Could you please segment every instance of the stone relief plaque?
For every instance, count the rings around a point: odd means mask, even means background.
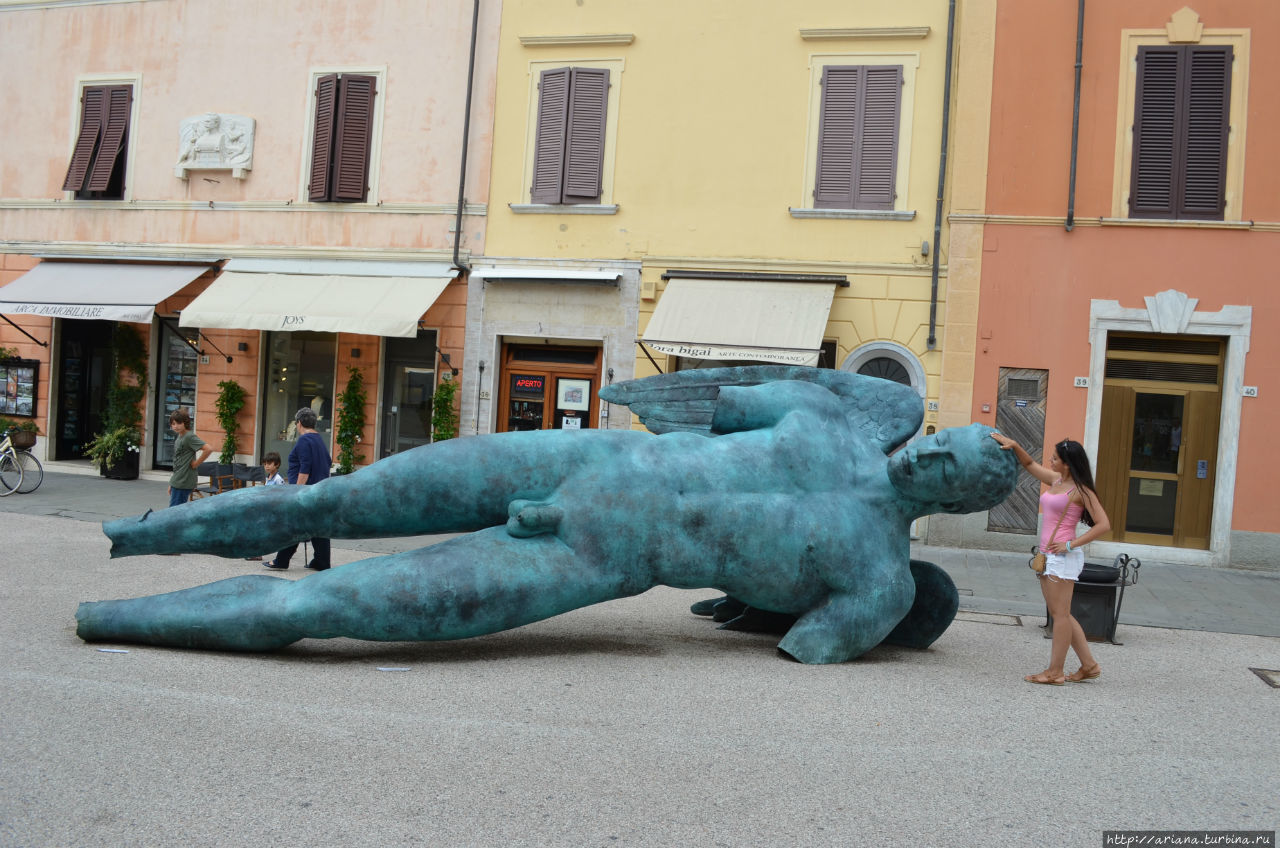
[[[190,170],[231,170],[233,178],[244,179],[252,166],[255,119],[246,116],[223,113],[209,112],[202,115],[190,117],[181,122],[179,133],[180,150],[174,171],[178,178],[187,180]]]

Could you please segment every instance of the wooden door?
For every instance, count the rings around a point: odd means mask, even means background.
[[[996,429],[1014,439],[1038,462],[1042,461],[1047,403],[1048,370],[1002,368],[1000,370],[997,396]],[[1036,532],[1040,489],[1039,483],[1032,475],[1020,473],[1014,492],[1005,501],[988,511],[988,531],[1031,534]]]
[[[1208,549],[1211,530],[1221,396],[1221,347],[1218,340],[1151,336],[1127,336],[1109,341],[1107,375],[1103,393],[1096,478],[1099,497],[1113,527],[1108,539],[1130,543]]]

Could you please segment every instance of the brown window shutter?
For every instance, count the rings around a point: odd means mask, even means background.
[[[823,68],[819,132],[816,167],[817,173],[814,194],[814,207],[819,208],[853,209],[853,192],[861,78],[861,66],[827,66]]]
[[[308,192],[309,201],[324,201],[330,199],[329,193],[332,149],[336,122],[338,77],[335,73],[318,77],[315,92],[316,103],[310,181]]]
[[[118,158],[122,152],[130,121],[132,90],[132,86],[105,87],[105,112],[103,123],[102,139],[92,165],[86,188],[90,191],[106,191]]]
[[[62,189],[64,191],[79,191],[83,188],[90,164],[102,130],[106,99],[106,90],[102,87],[85,87],[82,92],[82,103],[79,133]]]
[[[1225,181],[1229,121],[1232,50],[1230,46],[1187,46],[1186,51],[1186,119],[1185,178],[1180,207],[1179,217],[1192,218],[1222,219],[1225,209]]]
[[[533,182],[531,188],[531,202],[544,203],[556,204],[561,202],[569,102],[570,68],[561,68],[542,72],[539,83],[539,97],[535,143]]]
[[[1225,208],[1225,179],[1229,122],[1232,51],[1230,46],[1141,46],[1139,50],[1130,193],[1130,216],[1153,218],[1222,219]]]
[[[902,66],[867,66],[865,70],[859,130],[857,134],[858,144],[856,175],[853,196],[853,209],[893,210],[896,197],[896,170],[899,118],[902,82]]]
[[[376,86],[376,77],[363,75],[343,75],[339,88],[337,125],[334,149],[333,199],[337,201],[362,202],[367,199],[370,156]]]
[[[1130,215],[1136,217],[1175,218],[1175,181],[1178,140],[1178,115],[1179,47],[1139,47],[1137,60],[1136,99],[1133,139],[1134,152],[1131,171]]]
[[[562,201],[566,203],[590,203],[599,201],[602,193],[602,176],[609,81],[609,69],[573,68],[571,73],[567,136]]]

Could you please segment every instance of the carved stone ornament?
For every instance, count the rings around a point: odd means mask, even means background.
[[[174,172],[176,177],[187,180],[189,170],[231,170],[233,178],[244,179],[252,166],[255,120],[249,117],[223,113],[210,112],[182,120],[179,133],[180,149]]]
[[[1166,31],[1168,39],[1171,43],[1198,43],[1202,39],[1204,26],[1196,12],[1189,7],[1184,7],[1172,15],[1170,20],[1166,25]]]
[[[1153,297],[1144,297],[1153,329],[1157,333],[1179,334],[1184,332],[1189,324],[1198,303],[1198,298],[1192,298],[1180,291],[1170,289],[1159,293]]]

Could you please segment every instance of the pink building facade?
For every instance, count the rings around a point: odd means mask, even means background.
[[[1270,505],[1268,426],[1280,409],[1280,390],[1269,380],[1280,348],[1274,257],[1280,246],[1280,172],[1271,161],[1280,145],[1280,116],[1269,93],[1280,83],[1280,8],[1266,0],[1201,0],[1189,8],[1171,0],[1137,0],[1121,3],[999,3],[996,22],[985,211],[962,217],[983,224],[978,254],[965,258],[981,264],[981,291],[971,417],[1009,431],[1040,455],[1065,437],[1082,441],[1095,461],[1098,489],[1113,524],[1112,534],[1091,546],[1091,558],[1105,560],[1122,551],[1156,561],[1276,569],[1280,556],[1280,519]],[[985,531],[1029,533],[1035,529],[1037,489],[1028,480],[1014,499],[986,517]],[[1075,81],[1077,32],[1081,49],[1079,83]],[[1078,129],[1072,127],[1078,97]]]
[[[0,346],[14,353],[15,397],[0,400],[0,416],[36,421],[42,435],[36,454],[46,459],[77,460],[100,425],[110,379],[112,323],[129,322],[146,342],[149,360],[141,468],[163,468],[171,457],[167,412],[185,406],[208,442],[222,442],[214,410],[220,382],[235,380],[249,395],[239,418],[237,461],[256,462],[266,451],[288,452],[293,411],[310,404],[332,440],[340,394],[356,369],[368,391],[360,450],[365,463],[430,439],[432,396],[463,364],[467,263],[483,246],[500,4],[389,2],[198,3],[191,0],[153,0],[87,5],[53,1],[0,9],[0,100],[9,118],[0,166]]]

